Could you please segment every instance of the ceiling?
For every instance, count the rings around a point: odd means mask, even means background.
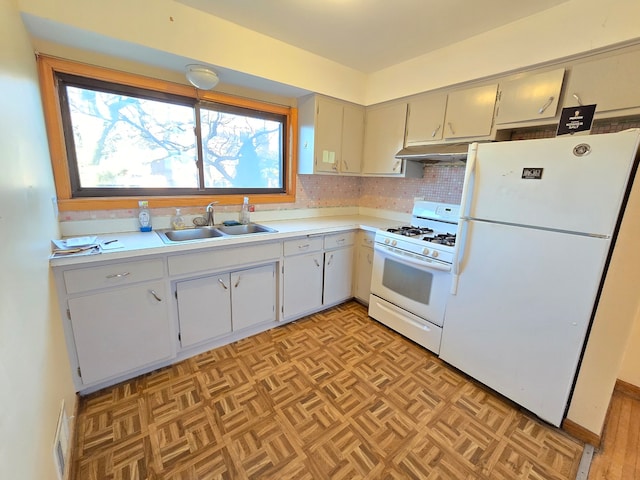
[[[569,1],[566,0],[327,0],[175,0],[181,3],[292,45],[365,73],[371,73],[455,43]]]

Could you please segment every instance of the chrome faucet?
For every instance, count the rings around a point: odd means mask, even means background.
[[[207,226],[211,226],[215,225],[214,214],[214,205],[218,203],[219,202],[214,201],[214,202],[209,203],[206,208],[206,224]]]

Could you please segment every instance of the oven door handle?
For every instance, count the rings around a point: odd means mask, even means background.
[[[374,252],[378,252],[384,256],[391,257],[399,261],[408,265],[429,269],[447,272],[451,271],[451,266],[449,265],[423,260],[422,260],[397,253],[390,247],[386,247],[376,243],[374,247]]]

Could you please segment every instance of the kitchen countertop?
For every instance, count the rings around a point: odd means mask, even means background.
[[[245,245],[267,241],[281,240],[308,235],[320,235],[340,232],[346,230],[359,229],[370,231],[396,226],[398,222],[384,218],[356,215],[320,217],[258,222],[260,224],[274,229],[278,232],[212,238],[207,239],[169,244],[164,243],[156,232],[123,232],[99,235],[96,242],[100,243],[112,240],[118,240],[124,247],[111,250],[103,250],[101,254],[55,257],[50,259],[50,265],[54,267],[95,263],[110,260],[125,259],[157,254],[180,253],[214,247]]]

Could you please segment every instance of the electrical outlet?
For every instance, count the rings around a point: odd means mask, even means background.
[[[55,196],[54,195],[51,199],[53,208],[54,218],[57,220],[59,217],[59,211],[57,197]]]

